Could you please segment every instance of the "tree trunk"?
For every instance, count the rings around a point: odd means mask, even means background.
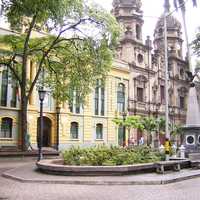
[[[21,106],[20,115],[21,113],[20,118],[21,116],[20,124],[21,140],[21,147],[22,151],[26,151],[27,149],[26,143],[27,127],[27,107],[28,101],[25,95],[22,95],[21,102]]]

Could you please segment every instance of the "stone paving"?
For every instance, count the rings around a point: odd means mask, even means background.
[[[184,180],[196,177],[200,177],[200,170],[184,169],[179,172],[167,171],[164,175],[155,173],[139,174],[119,176],[58,176],[45,174],[40,172],[36,171],[35,163],[28,163],[14,169],[9,170],[3,173],[3,176],[9,178],[23,182],[47,183],[58,184],[69,184],[92,185],[155,185],[166,184]]]
[[[120,185],[116,186],[110,185],[75,185],[57,184],[27,183],[23,183],[16,181],[0,177],[0,200],[37,200],[81,200],[134,200],[200,200],[200,178],[192,179],[186,181],[164,185]],[[15,167],[23,167],[25,163],[21,162],[0,163],[0,173],[4,172],[8,169]],[[25,165],[30,166],[30,163]]]

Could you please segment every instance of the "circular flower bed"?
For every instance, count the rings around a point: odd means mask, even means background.
[[[147,146],[139,146],[131,148],[112,147],[102,146],[97,146],[93,147],[87,148],[74,147],[70,148],[70,149],[63,152],[62,153],[64,161],[64,165],[83,166],[108,166],[129,165],[143,163],[150,163],[158,161],[163,160],[163,155]]]

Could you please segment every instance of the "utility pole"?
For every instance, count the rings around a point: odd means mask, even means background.
[[[170,141],[169,124],[169,98],[168,100],[169,94],[168,90],[169,88],[169,81],[168,64],[168,50],[167,33],[167,18],[169,14],[169,0],[166,0],[165,3],[164,20],[164,49],[165,65],[165,121],[166,119],[165,128],[165,133],[166,139],[169,139]]]

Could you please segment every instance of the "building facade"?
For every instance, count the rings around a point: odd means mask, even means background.
[[[74,94],[74,99],[73,104],[69,106],[67,102],[62,104],[59,112],[56,108],[56,104],[50,94],[46,95],[44,103],[44,116],[43,147],[57,147],[57,136],[59,132],[59,147],[60,149],[75,145],[87,146],[98,144],[104,144],[123,145],[127,143],[129,136],[138,141],[144,133],[132,129],[128,134],[122,127],[117,127],[112,120],[116,117],[121,117],[125,112],[129,115],[133,115],[152,116],[157,117],[164,116],[165,107],[164,64],[164,45],[163,15],[158,21],[154,31],[153,43],[148,36],[143,43],[142,33],[143,21],[143,13],[141,9],[142,4],[142,0],[114,0],[112,12],[123,29],[118,46],[116,50],[116,57],[111,70],[106,79],[104,86],[98,81],[93,91],[87,98],[85,105],[77,105],[76,100],[76,94]],[[185,121],[187,96],[189,85],[186,74],[188,67],[187,61],[183,58],[182,49],[182,45],[181,24],[172,16],[167,17],[167,23],[169,58],[169,100],[170,104],[169,111],[170,120],[172,124],[179,123],[183,124]],[[1,93],[0,116],[0,124],[1,128],[0,137],[0,148],[9,147],[17,147],[19,144],[19,114],[20,110],[19,106],[20,99],[15,82],[7,69],[2,66],[0,76],[0,88]],[[40,121],[39,118],[39,103],[37,90],[35,88],[30,99],[28,109],[28,131],[32,146],[37,148],[38,129]],[[31,81],[35,76],[36,65],[30,61],[27,74]],[[18,34],[11,31],[1,28],[0,34]]]
[[[129,108],[128,106],[129,115],[136,115],[160,117],[165,116],[165,76],[164,53],[164,15],[161,16],[158,21],[154,30],[153,43],[148,36],[143,43],[142,33],[142,29],[144,21],[143,18],[143,11],[141,10],[142,2],[141,0],[113,0],[113,10],[112,12],[123,29],[123,32],[121,36],[120,43],[117,49],[117,58],[128,63],[130,68],[129,93]],[[183,40],[182,39],[181,24],[176,18],[171,15],[167,17],[167,30],[168,52],[168,59],[169,63],[168,67],[169,73],[169,115],[171,124],[184,124],[186,116],[186,106],[189,84],[187,76],[188,66],[188,62],[183,58],[182,47]],[[143,133],[133,129],[129,135],[132,137],[138,142]],[[169,5],[165,4],[163,9],[170,9]],[[160,136],[161,142],[164,140],[163,136]]]

